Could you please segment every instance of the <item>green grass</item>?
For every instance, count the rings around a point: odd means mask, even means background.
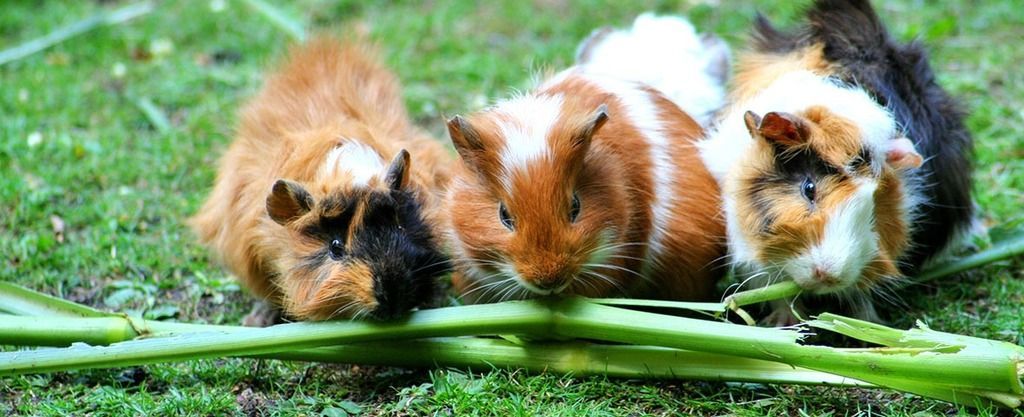
[[[216,13],[208,0],[161,2],[153,13],[128,23],[99,29],[0,68],[0,279],[105,309],[131,311],[152,318],[235,324],[248,311],[250,299],[195,241],[183,223],[211,188],[217,159],[231,139],[237,105],[259,87],[262,70],[275,61],[290,41],[287,35],[238,1],[225,1],[226,9]],[[975,413],[938,402],[881,391],[689,382],[627,381],[498,370],[480,374],[450,370],[418,371],[233,359],[0,379],[0,415],[237,415],[262,410],[271,416],[362,413],[374,415],[829,415],[918,415]],[[755,9],[779,21],[793,22],[800,5],[786,1],[575,2],[543,1],[398,3],[306,0],[278,5],[293,19],[326,32],[366,31],[383,46],[388,61],[405,83],[407,104],[418,122],[443,139],[443,116],[470,111],[514,90],[527,88],[533,71],[570,65],[576,43],[598,25],[626,25],[639,11],[652,10],[687,13],[702,30],[712,30],[739,47]],[[888,3],[880,10],[897,38],[922,38],[930,47],[939,79],[972,110],[968,123],[977,142],[976,196],[989,224],[1020,223],[1024,191],[1024,72],[1018,68],[1023,59],[1024,17],[1013,0],[929,2],[902,0]],[[919,318],[938,329],[1024,344],[1024,269],[1019,261],[993,265],[967,275],[901,291],[906,306],[887,309],[896,326],[906,327]],[[12,2],[0,7],[0,50],[13,46],[119,2]],[[137,103],[148,98],[167,119],[171,129],[161,132]],[[51,218],[56,215],[65,225],[58,236]]]

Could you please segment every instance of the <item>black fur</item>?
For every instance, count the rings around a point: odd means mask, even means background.
[[[451,265],[447,257],[440,252],[429,228],[419,214],[421,210],[415,196],[407,191],[393,191],[389,193],[375,193],[370,196],[366,213],[353,250],[353,256],[364,259],[369,259],[374,278],[374,292],[379,304],[377,309],[371,313],[375,317],[385,319],[396,317],[434,298],[435,278],[450,271]]]
[[[842,181],[838,168],[821,159],[818,155],[808,150],[793,151],[776,146],[772,149],[776,156],[773,169],[763,172],[752,181],[745,191],[752,202],[760,220],[759,233],[765,236],[776,234],[775,225],[777,218],[773,211],[775,196],[781,194],[790,194],[796,192],[804,181],[808,179],[815,184],[819,184],[827,177],[835,177]]]
[[[825,58],[841,68],[838,77],[869,92],[878,103],[892,110],[899,125],[927,162],[915,173],[922,178],[922,192],[926,200],[912,235],[913,248],[903,260],[904,273],[912,274],[928,259],[947,246],[958,230],[965,228],[973,218],[973,205],[971,197],[972,139],[964,124],[965,111],[936,83],[925,49],[918,41],[906,44],[894,42],[867,0],[817,0],[807,12],[808,24],[800,30],[788,33],[777,30],[761,14],[756,17],[753,43],[756,51],[767,53],[787,53],[815,44],[823,44]]]
[[[369,265],[373,276],[374,295],[379,306],[369,314],[378,319],[390,319],[401,315],[413,308],[427,304],[435,298],[436,278],[450,271],[450,261],[440,250],[429,228],[420,215],[420,205],[412,192],[401,190],[394,190],[389,192],[370,191],[365,194],[360,193],[337,195],[326,198],[321,204],[324,212],[339,213],[328,217],[321,217],[319,223],[306,228],[302,232],[325,242],[324,251],[315,255],[307,262],[316,263],[333,261],[328,257],[327,245],[334,239],[344,239],[351,227],[358,227],[349,252],[339,261],[344,262],[350,259],[357,259]],[[360,226],[352,225],[353,213],[357,201],[366,200],[366,207]]]

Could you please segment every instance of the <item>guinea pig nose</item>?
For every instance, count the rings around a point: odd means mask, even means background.
[[[570,278],[565,274],[554,274],[536,280],[536,286],[544,290],[557,292],[563,289]]]
[[[370,316],[375,320],[386,321],[394,319],[403,315],[405,311],[390,304],[382,304],[370,312]]]
[[[833,275],[823,268],[819,267],[815,267],[813,271],[813,278],[817,281],[823,284],[828,285],[835,285],[840,283],[839,279]]]

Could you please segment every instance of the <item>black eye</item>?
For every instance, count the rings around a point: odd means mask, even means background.
[[[329,252],[332,259],[339,260],[344,256],[344,246],[341,240],[337,239],[333,239],[329,245]]]
[[[806,178],[801,185],[801,190],[802,194],[808,201],[813,203],[815,201],[816,193],[816,187],[810,178]]]
[[[581,205],[578,195],[575,193],[573,193],[570,212],[569,213],[569,219],[571,223],[575,223],[580,213]]]
[[[510,230],[514,230],[514,222],[507,210],[504,203],[499,203],[499,218],[501,222],[506,228]]]

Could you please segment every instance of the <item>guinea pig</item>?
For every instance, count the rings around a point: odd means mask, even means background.
[[[237,136],[222,159],[213,191],[191,222],[201,241],[219,254],[225,264],[252,292],[279,307],[291,318],[310,320],[371,317],[386,320],[433,301],[436,277],[449,271],[449,259],[438,249],[444,189],[448,181],[450,158],[441,145],[410,125],[395,76],[377,61],[374,48],[359,42],[320,38],[294,49],[283,66],[268,77],[263,89],[243,108]]]
[[[600,28],[595,30],[577,48],[576,64],[588,67],[588,72],[628,80],[638,81],[656,89],[687,112],[704,127],[713,120],[714,113],[725,104],[725,83],[728,77],[731,52],[726,42],[711,34],[699,34],[690,22],[679,16],[658,16],[651,13],[645,13],[638,16],[629,29]]]
[[[447,198],[454,263],[453,286],[467,302],[485,302],[554,295],[580,295],[592,297],[637,296],[684,300],[709,299],[720,271],[714,267],[724,253],[724,227],[718,213],[719,195],[717,183],[703,167],[693,143],[704,132],[698,123],[664,94],[640,80],[612,76],[621,72],[594,62],[615,62],[600,55],[632,52],[627,41],[623,48],[594,48],[579,64],[556,75],[528,94],[508,99],[468,117],[456,116],[447,122],[451,139],[460,157]],[[643,58],[655,66],[663,55],[653,51]],[[696,36],[691,29],[675,36]]]
[[[731,262],[742,276],[761,284],[790,278],[808,293],[835,295],[852,306],[854,315],[878,321],[871,294],[882,294],[951,246],[972,224],[970,137],[963,124],[964,113],[936,83],[921,46],[893,43],[868,1],[817,0],[808,12],[809,25],[795,34],[778,32],[762,17],[758,17],[752,50],[739,57],[729,110],[700,146],[702,158],[722,184]],[[789,306],[777,302],[771,320],[780,325],[795,321]]]

